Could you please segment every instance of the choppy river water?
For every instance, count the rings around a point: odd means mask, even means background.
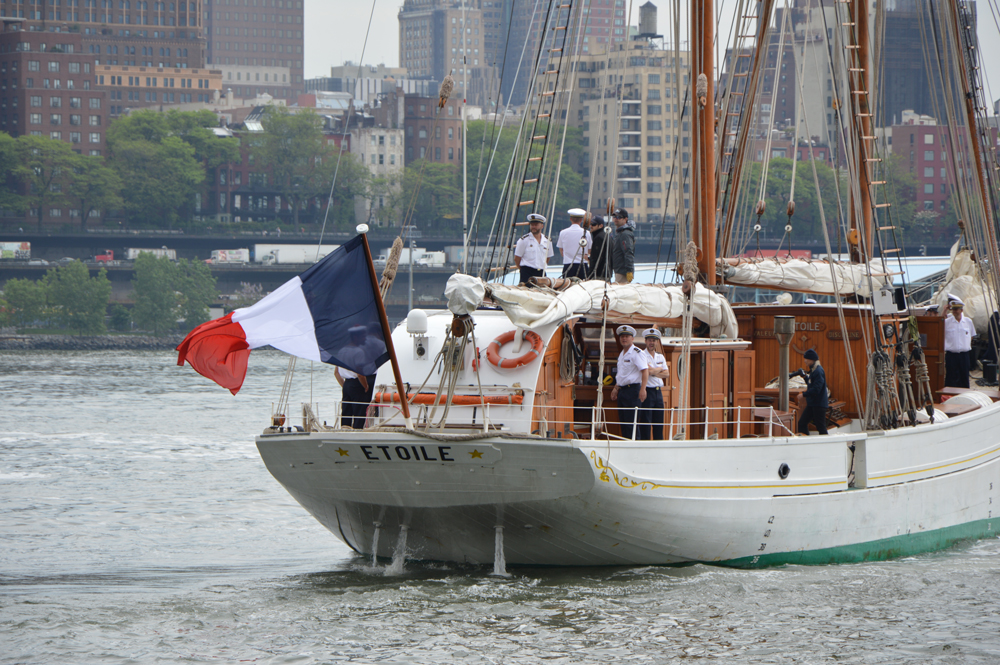
[[[696,659],[762,663],[1000,663],[1000,539],[968,543],[948,551],[884,563],[742,571],[699,566],[671,568],[514,569],[511,579],[491,577],[491,569],[408,563],[403,573],[392,577],[355,554],[311,518],[267,473],[253,443],[280,391],[287,357],[255,351],[244,390],[235,397],[175,362],[172,353],[70,353],[0,352],[0,663],[582,663],[662,663]],[[331,402],[337,392],[331,370],[300,365],[293,401]]]

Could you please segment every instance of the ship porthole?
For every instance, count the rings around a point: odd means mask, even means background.
[[[779,478],[783,480],[787,478],[790,472],[790,467],[786,463],[782,463],[779,467],[778,472]]]

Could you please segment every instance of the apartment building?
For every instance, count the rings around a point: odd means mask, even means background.
[[[77,153],[89,155],[102,155],[105,149],[105,134],[108,122],[108,98],[104,91],[93,85],[94,67],[92,58],[83,52],[81,35],[77,33],[49,33],[26,31],[22,21],[3,19],[0,23],[3,27],[0,37],[0,130],[13,136],[38,135],[69,142]]]
[[[232,88],[238,97],[251,97],[265,93],[276,99],[283,99],[290,104],[295,102],[298,94],[304,90],[303,65],[303,0],[202,0],[203,8],[202,12],[207,43],[205,65],[221,72],[225,87]]]
[[[686,88],[689,84],[689,57],[687,52],[680,52],[680,81],[676,74],[673,50],[664,50],[648,40],[639,40],[618,45],[608,53],[590,53],[582,55],[577,65],[575,90],[568,116],[569,121],[581,129],[584,151],[578,169],[583,176],[586,190],[593,193],[589,202],[592,210],[604,209],[609,198],[615,198],[617,206],[627,209],[637,224],[662,222],[663,217],[681,214],[690,207],[690,123],[682,108]]]

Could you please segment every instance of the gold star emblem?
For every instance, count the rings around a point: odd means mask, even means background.
[[[475,450],[469,453],[472,458],[482,458],[483,454],[477,450]]]
[[[337,451],[340,455],[341,456],[349,456],[349,455],[348,451],[340,447],[338,447]]]

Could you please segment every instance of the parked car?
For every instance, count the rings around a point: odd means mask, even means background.
[[[69,257],[64,257],[55,262],[60,266],[64,266],[77,260],[73,258]]]
[[[32,266],[48,266],[49,262],[45,260],[41,259],[32,259],[27,262],[27,265]]]

